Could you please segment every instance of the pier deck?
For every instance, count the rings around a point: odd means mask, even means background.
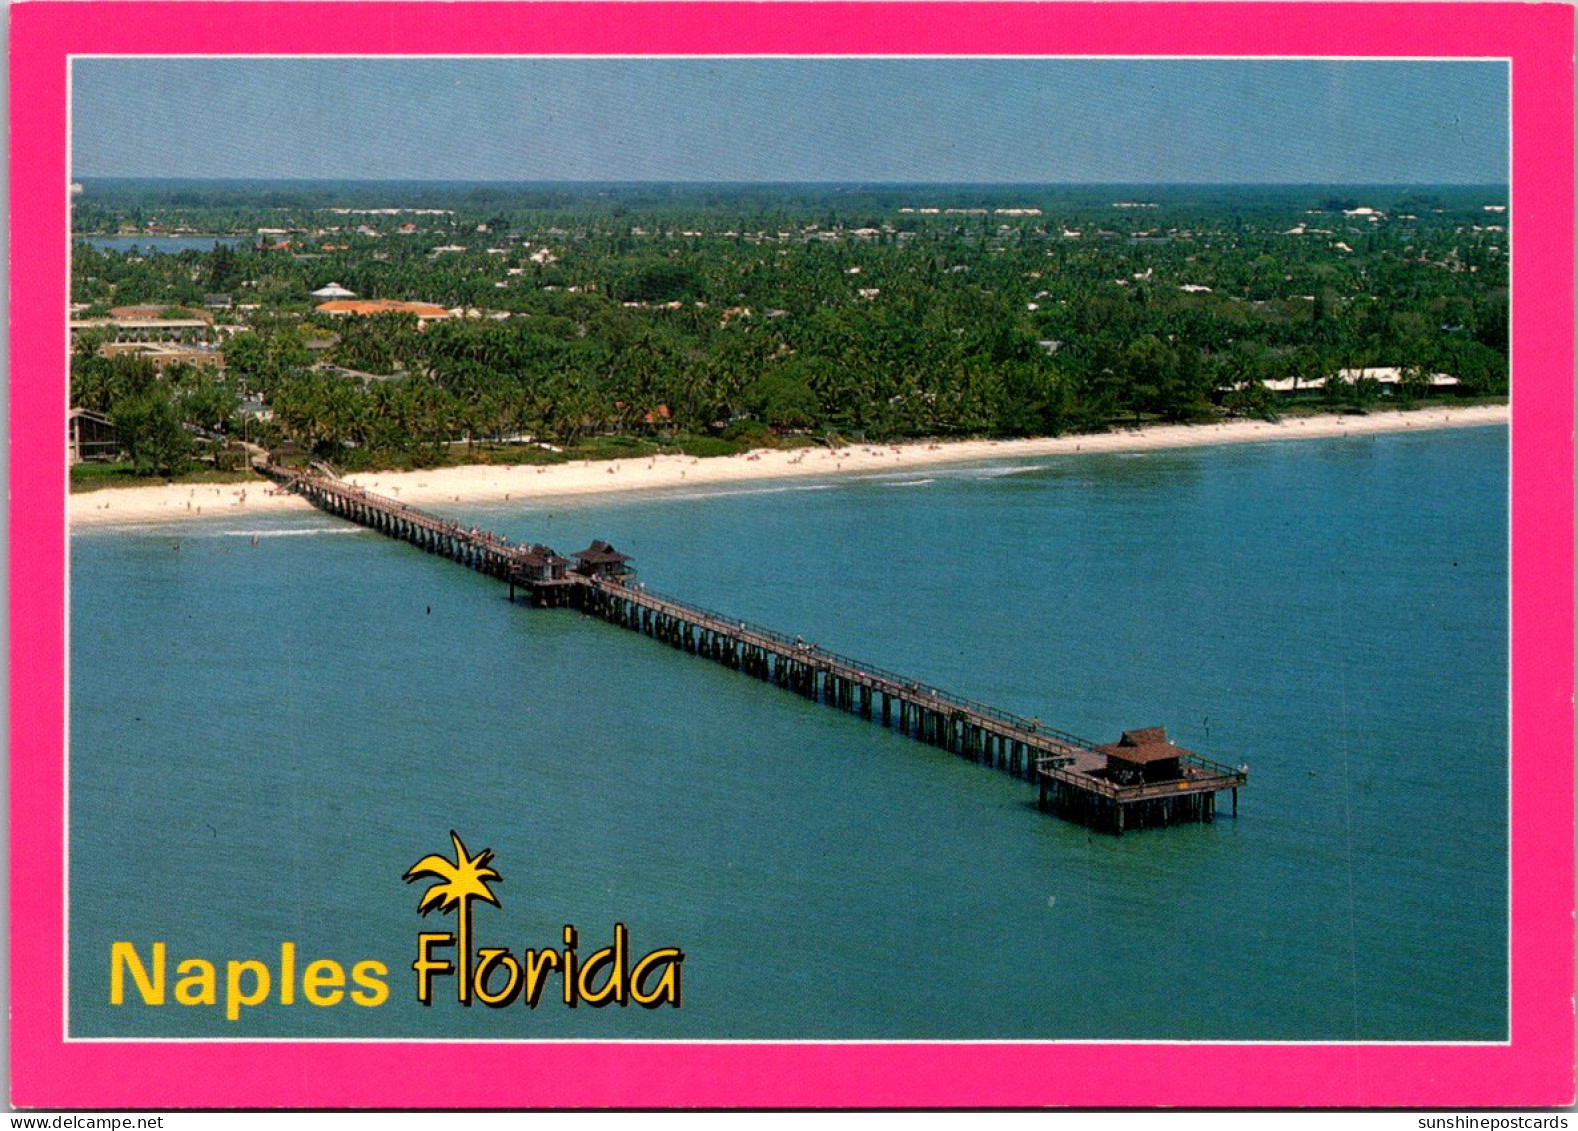
[[[912,737],[1038,785],[1041,809],[1110,832],[1214,819],[1216,793],[1231,790],[1234,815],[1248,771],[1219,764],[1170,744],[1160,729],[1127,732],[1120,743],[1104,747],[1068,733],[786,635],[649,590],[629,573],[626,557],[600,541],[571,560],[540,544],[522,543],[436,516],[345,482],[320,465],[308,472],[262,465],[269,477],[323,510],[509,582],[512,602],[519,590],[535,606],[573,608],[819,702],[860,715]]]

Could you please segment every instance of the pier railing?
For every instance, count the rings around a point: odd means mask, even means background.
[[[533,551],[550,551],[548,547],[535,544],[516,543],[503,536],[492,534],[431,513],[397,499],[350,484],[334,475],[332,467],[315,460],[311,465],[315,474],[273,468],[273,477],[295,490],[317,491],[394,515],[445,536],[474,542],[508,558],[515,558]]]
[[[1079,789],[1095,793],[1117,802],[1131,802],[1173,796],[1183,792],[1211,792],[1247,785],[1247,772],[1188,752],[1179,757],[1185,773],[1183,778],[1163,782],[1123,785],[1085,773],[1071,771],[1060,764],[1064,759],[1055,756],[1038,759],[1037,768],[1041,776],[1064,782]]]
[[[889,684],[894,691],[925,698],[936,709],[947,708],[999,722],[1007,727],[1071,747],[1094,751],[1096,743],[1009,711],[966,697],[960,696],[874,664],[811,644],[773,629],[710,610],[702,606],[655,591],[643,585],[634,586],[609,579],[592,582],[612,592],[663,607],[693,622],[710,622],[725,630],[746,634],[767,643],[805,663],[819,665],[862,676],[870,681]]]

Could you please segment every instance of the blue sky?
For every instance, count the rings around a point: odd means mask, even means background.
[[[1496,62],[757,59],[624,60],[182,60],[85,59],[73,63],[73,176],[122,176],[472,180],[994,182],[1502,183],[1507,179],[1507,66]]]

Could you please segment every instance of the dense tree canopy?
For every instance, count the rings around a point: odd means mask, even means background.
[[[1407,400],[1432,395],[1429,373],[1458,376],[1460,393],[1497,396],[1507,391],[1508,321],[1505,189],[1139,189],[919,186],[874,189],[324,185],[253,188],[92,183],[73,207],[78,234],[196,232],[191,249],[163,255],[76,244],[72,294],[84,317],[133,302],[195,308],[216,291],[234,300],[215,320],[247,327],[225,341],[226,395],[211,403],[186,378],[143,384],[96,355],[97,338],[80,338],[72,366],[75,403],[144,421],[150,395],[230,428],[218,411],[244,393],[262,397],[273,411],[272,434],[364,461],[440,459],[452,442],[524,434],[566,444],[596,434],[716,436],[746,427],[881,438],[1054,433],[1140,419],[1186,420],[1223,412],[1275,412],[1265,380],[1316,385],[1344,369],[1396,366],[1408,375],[1392,395]],[[420,328],[412,315],[330,318],[316,311],[311,292],[333,281],[363,297],[434,302],[461,314]],[[1323,396],[1330,405],[1365,405],[1381,390],[1329,379]]]

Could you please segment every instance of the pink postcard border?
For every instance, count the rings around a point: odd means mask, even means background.
[[[1565,4],[1035,4],[1007,3],[696,4],[102,3],[37,2],[11,8],[11,881],[12,1103],[22,1106],[93,1108],[288,1106],[312,1107],[989,1106],[1543,1106],[1570,1103],[1574,1096],[1573,619],[1573,10]],[[75,54],[865,54],[1510,57],[1513,77],[1514,391],[1512,442],[1512,1018],[1510,1043],[1496,1045],[453,1043],[104,1043],[63,1041],[63,757],[65,733],[66,532],[61,428],[65,404],[66,57]]]

